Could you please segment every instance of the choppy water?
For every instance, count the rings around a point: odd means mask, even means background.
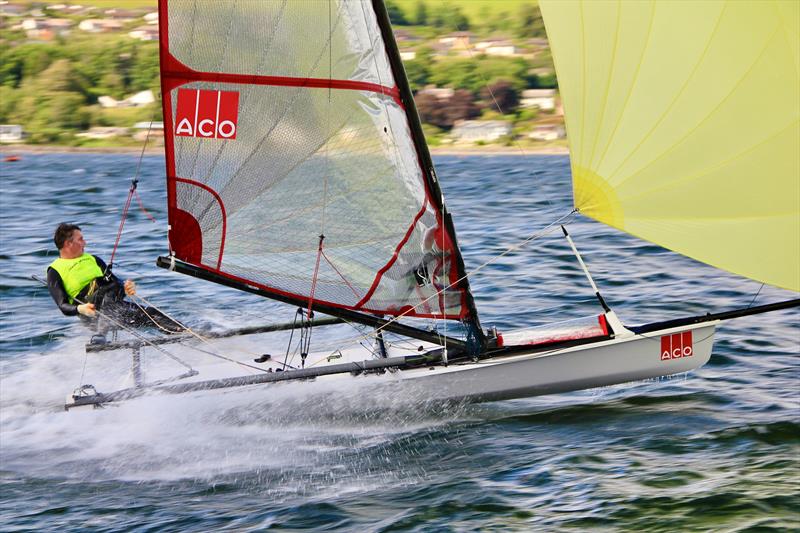
[[[58,314],[46,291],[28,277],[43,272],[55,252],[49,238],[58,221],[81,223],[92,252],[108,256],[137,156],[116,155],[26,155],[21,162],[0,166],[1,307],[0,344],[0,530],[178,531],[246,530],[483,531],[788,531],[800,529],[800,314],[793,310],[731,321],[720,329],[710,364],[688,376],[552,397],[449,408],[400,404],[375,412],[370,398],[329,396],[305,402],[303,386],[253,392],[146,399],[99,411],[65,413],[58,408],[67,393],[81,381],[119,386],[127,377],[124,355],[83,356],[86,333],[78,323]],[[566,156],[524,157],[438,157],[436,163],[470,271],[570,211],[569,165]],[[569,221],[569,228],[607,299],[626,322],[633,324],[748,306],[761,285],[716,270],[580,218]],[[154,258],[165,251],[166,233],[162,157],[145,157],[139,189],[145,206],[159,221],[153,224],[134,205],[120,249],[118,272],[137,278],[141,293],[177,315],[212,325],[244,325],[287,320],[293,310],[251,296],[163,271],[154,266]],[[559,230],[482,269],[471,281],[483,323],[505,329],[594,314],[599,309]],[[793,294],[764,287],[755,304],[790,298]]]

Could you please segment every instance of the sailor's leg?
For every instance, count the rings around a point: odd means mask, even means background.
[[[108,313],[117,321],[127,327],[134,328],[155,328],[168,333],[175,333],[184,331],[184,329],[168,317],[153,307],[145,307],[141,308],[132,302],[126,301],[119,301],[108,307],[103,311]]]
[[[151,324],[155,321],[155,325],[168,333],[179,333],[185,331],[185,329],[173,320],[158,310],[152,307],[146,307],[145,311],[150,318]]]

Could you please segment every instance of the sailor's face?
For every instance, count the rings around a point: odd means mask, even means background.
[[[70,238],[67,242],[67,244],[70,248],[70,252],[76,254],[82,255],[84,253],[86,242],[80,230],[75,230]]]

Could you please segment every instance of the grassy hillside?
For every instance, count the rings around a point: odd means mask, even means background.
[[[405,47],[417,55],[403,61],[411,87],[416,92],[430,85],[455,90],[444,103],[439,96],[421,95],[417,103],[421,117],[432,128],[430,140],[445,142],[457,120],[477,118],[505,120],[514,123],[514,136],[523,137],[553,115],[553,111],[526,109],[520,97],[525,89],[555,88],[552,62],[544,37],[543,23],[535,0],[388,0],[389,12],[405,36]],[[73,27],[82,19],[98,17],[98,13],[58,14],[45,13],[43,19],[67,16],[73,20],[72,31],[47,38],[20,28],[0,28],[0,123],[21,124],[31,143],[85,143],[110,142],[103,140],[87,140],[86,129],[129,128],[136,122],[145,122],[160,112],[159,102],[141,108],[102,108],[100,97],[110,97],[120,100],[140,91],[150,90],[159,99],[158,43],[154,41],[141,42],[128,36],[128,31],[143,22],[138,17],[112,33],[89,33]],[[513,39],[516,52],[508,56],[477,53],[464,54],[448,48],[438,40],[453,30],[471,30],[478,40],[491,36]],[[142,13],[155,9],[158,0],[88,0],[82,3],[102,8],[137,9]],[[312,0],[322,6],[328,5],[326,0]]]
[[[472,23],[477,23],[487,13],[494,15],[501,13],[505,13],[512,16],[524,5],[538,5],[538,0],[422,0],[429,11],[444,7],[452,6],[456,6],[469,18]],[[414,15],[420,0],[390,0],[403,10],[407,17],[414,19]]]
[[[538,0],[423,0],[429,11],[451,6],[457,6],[471,21],[475,22],[487,12],[494,14],[504,12],[512,15],[517,12],[521,5],[529,4],[537,4]],[[80,1],[65,2],[87,6],[94,6],[105,9],[116,8],[122,9],[151,8],[155,9],[158,0],[80,0]],[[413,19],[419,0],[388,0],[402,9],[407,16]],[[41,0],[15,0],[15,3],[40,4]],[[322,4],[325,0],[319,0]]]

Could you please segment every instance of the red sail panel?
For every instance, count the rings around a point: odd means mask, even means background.
[[[468,315],[465,290],[454,287],[437,293],[457,280],[458,252],[431,197],[413,140],[406,109],[402,105],[371,1],[294,0],[281,2],[221,2],[210,0],[160,0],[161,62],[171,252],[183,261],[278,294],[339,307],[380,314],[461,319]]]

